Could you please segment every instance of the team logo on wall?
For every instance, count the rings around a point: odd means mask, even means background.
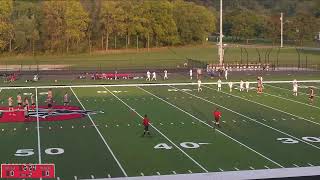
[[[31,108],[27,110],[26,110],[22,108],[18,109],[18,107],[15,107],[14,110],[9,111],[9,107],[0,107],[0,123],[15,122],[33,122],[37,121],[37,116],[39,119],[39,121],[60,121],[71,120],[85,117],[89,115],[92,115],[100,113],[105,113],[102,111],[82,110],[80,107],[76,106],[54,106],[50,109],[46,106],[38,106],[38,112],[36,108]]]

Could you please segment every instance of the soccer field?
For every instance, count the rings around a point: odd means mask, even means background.
[[[0,120],[0,142],[3,146],[0,150],[0,163],[55,163],[56,180],[73,179],[85,179],[146,176],[204,173],[209,172],[249,171],[275,169],[313,167],[320,166],[320,106],[319,97],[320,81],[299,83],[299,96],[292,96],[292,83],[265,83],[264,94],[257,94],[253,83],[249,92],[239,92],[236,84],[231,94],[227,85],[223,85],[222,91],[218,93],[216,84],[202,84],[203,92],[198,92],[196,84],[187,83],[181,84],[158,84],[105,85],[52,87],[54,100],[54,113],[48,116],[40,116],[40,107],[45,109],[48,87],[2,88],[0,94],[1,107],[8,107],[7,99],[10,95],[16,100],[17,93],[30,98],[31,93],[35,94],[38,117],[31,119],[18,121],[16,115],[6,116],[2,112]],[[150,119],[152,124],[150,130],[151,136],[142,137],[143,131],[142,118],[146,113]],[[222,112],[221,127],[216,129],[213,124],[212,111],[217,108]],[[310,86],[314,86],[316,96],[313,104],[309,104],[308,91]],[[70,106],[63,107],[63,96],[67,92],[71,98]]]

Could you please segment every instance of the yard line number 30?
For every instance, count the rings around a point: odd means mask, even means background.
[[[301,141],[295,140],[297,139],[287,138],[277,138],[278,141],[280,141],[285,144],[296,144],[300,142]],[[301,139],[308,142],[315,143],[320,143],[320,137],[312,137],[306,136],[308,137],[302,137]]]

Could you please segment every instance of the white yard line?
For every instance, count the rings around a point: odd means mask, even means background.
[[[95,128],[97,132],[100,136],[106,146],[113,157],[120,168],[123,174],[127,177],[128,177],[127,173],[126,172],[114,154],[112,150],[101,133],[94,122],[89,113],[88,116],[90,120]],[[83,110],[87,110],[86,109],[76,94],[73,90],[71,86],[70,88],[71,90],[74,95],[78,101],[81,106],[82,106]]]
[[[150,124],[150,126],[154,129],[166,139],[179,150],[192,161],[201,168],[204,172],[208,172],[209,171],[200,164],[200,163],[195,160],[189,155],[184,151],[170,139],[154,126],[155,125]],[[144,117],[140,114],[134,109],[129,105],[117,96],[108,89],[105,86],[104,89],[105,89],[116,98],[120,101],[131,110],[135,112],[140,118],[142,118]]]
[[[280,130],[263,123],[247,116],[245,115],[230,109],[221,105],[205,99],[201,97],[195,95],[187,92],[181,91],[182,92],[183,92],[190,95],[214,105],[218,106],[229,111],[246,118],[257,123],[274,130],[280,133],[291,137],[299,141],[309,145],[320,150],[320,147],[316,146],[315,145],[291,135]],[[172,86],[169,87],[171,87],[179,90],[181,90]],[[210,87],[209,89],[211,89]]]
[[[320,125],[320,123],[316,122],[313,121],[302,117],[297,115],[292,114],[288,112],[284,111],[278,109],[264,104],[254,101],[244,98],[239,96],[224,92],[220,91],[221,93],[226,94],[231,96],[236,97],[243,100],[257,104],[268,108],[274,110],[288,115],[293,116],[300,119],[310,122],[314,124]],[[214,90],[216,89],[206,86],[202,86],[207,88],[210,89]]]
[[[251,151],[255,153],[269,161],[277,165],[278,166],[283,168],[283,166],[273,160],[258,152],[252,148],[246,145],[232,137],[223,132],[218,129],[215,129],[216,131],[230,139],[235,142],[245,147]],[[179,110],[202,123],[211,128],[213,129],[215,128],[204,121],[198,118],[186,111],[171,103],[161,98],[146,90],[140,87],[137,87],[140,89],[144,91],[158,99],[162,101]]]
[[[314,106],[309,104],[303,103],[302,102],[290,99],[279,96],[264,92],[264,94],[268,95],[269,96],[275,97],[289,101],[304,105],[318,109],[320,109],[320,107]]]
[[[39,164],[43,163],[42,162],[41,157],[41,149],[40,136],[40,132],[39,117],[38,112],[39,110],[38,105],[39,107],[38,101],[39,103],[38,98],[38,93],[37,88],[35,88],[36,106],[36,111],[37,117],[36,115],[37,123],[37,130],[38,146],[38,154]]]
[[[289,91],[290,91],[292,95],[293,91],[290,89],[279,87],[274,85],[266,84],[267,86],[274,87],[275,88],[284,90]],[[298,92],[298,94],[300,94],[309,95],[309,94],[301,92]],[[320,97],[316,95],[315,95],[315,97]]]

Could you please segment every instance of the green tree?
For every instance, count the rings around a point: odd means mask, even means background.
[[[203,42],[209,34],[213,33],[216,29],[216,18],[214,14],[203,6],[200,6],[193,3],[181,1],[176,1],[174,4],[173,16],[176,24],[181,44],[186,44],[194,42]]]
[[[40,13],[39,4],[38,2],[20,1],[15,1],[14,4],[12,16],[12,20],[14,25],[15,40],[14,44],[15,48],[16,49],[22,52],[24,52],[29,49],[34,55],[35,51],[35,43],[40,39],[39,32],[39,21],[40,21],[39,17]]]
[[[42,3],[42,7],[41,7],[43,15],[42,28],[42,38],[44,42],[44,49],[49,51],[51,52],[60,51],[62,52],[64,48],[65,44],[64,42],[65,38],[65,34],[66,24],[65,20],[66,2],[64,1],[43,1]]]
[[[262,19],[253,12],[249,11],[238,11],[233,16],[229,18],[231,26],[231,35],[237,38],[237,39],[241,38],[245,38],[247,39],[255,37],[259,35],[259,30],[263,24],[263,23]]]
[[[302,46],[304,41],[309,40],[313,40],[315,36],[319,31],[320,24],[319,19],[316,18],[305,13],[299,13],[298,15],[289,19],[290,24],[289,22],[288,26],[285,31],[286,37],[286,38],[297,41],[298,45]]]
[[[12,42],[14,37],[14,33],[13,31],[14,29],[12,24],[10,21],[10,17],[12,12],[13,6],[13,1],[11,0],[7,0],[5,1],[0,1],[0,50],[5,50],[8,46],[9,44],[9,51],[13,50],[12,49]]]
[[[66,48],[67,54],[69,51],[69,46],[76,45],[78,45],[75,47],[79,47],[79,45],[80,41],[84,39],[86,36],[86,32],[88,28],[89,24],[89,15],[84,9],[80,2],[72,0],[73,1],[67,1],[66,6],[66,10],[64,14],[65,23],[66,27],[65,28],[66,44]]]

